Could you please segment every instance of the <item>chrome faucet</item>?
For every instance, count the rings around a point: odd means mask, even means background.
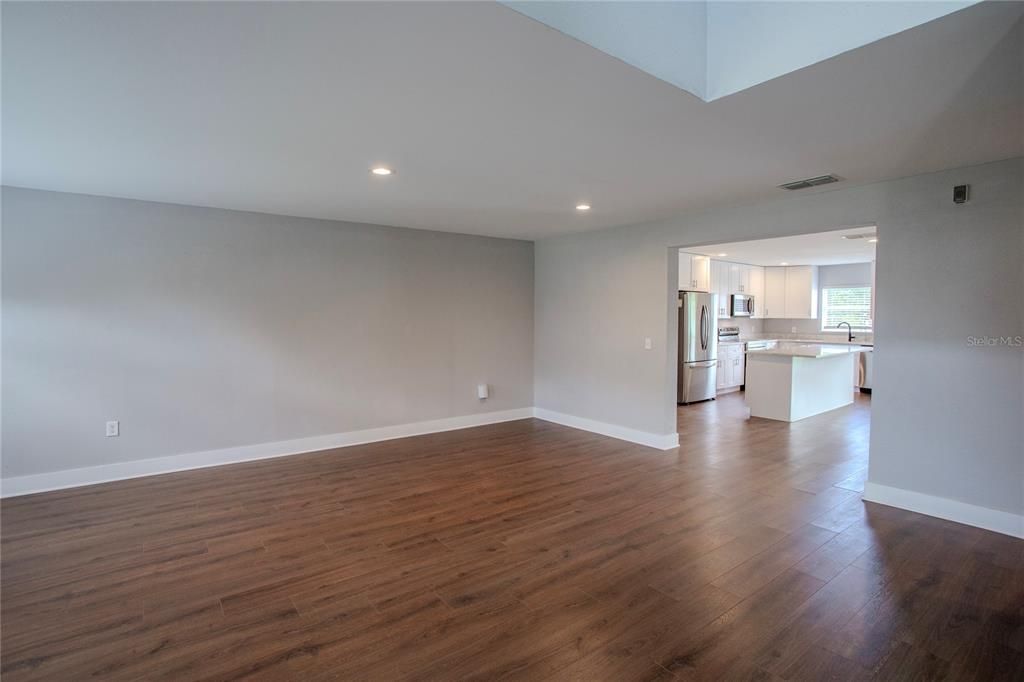
[[[852,327],[849,322],[843,322],[836,324],[837,329],[842,327],[845,324],[848,328],[848,342],[852,342],[855,337],[852,332]]]

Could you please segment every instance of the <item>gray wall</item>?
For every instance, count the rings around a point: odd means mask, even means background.
[[[688,214],[672,220],[541,240],[536,245],[535,405],[542,408],[658,434],[675,432],[674,287],[678,262],[669,248],[818,232],[824,229],[876,224],[880,235],[876,273],[877,299],[870,481],[1014,513],[1024,513],[1024,353],[1019,347],[971,348],[967,337],[1024,335],[1024,160],[1018,159],[865,186],[831,190],[756,205]],[[972,201],[959,207],[950,201],[953,184],[972,184]],[[644,351],[644,336],[654,339],[654,351]]]
[[[532,406],[533,244],[525,242],[18,189],[4,188],[2,218],[3,477],[7,477]],[[121,437],[104,438],[104,421],[120,419]],[[492,384],[492,397],[483,403],[476,399],[476,384]]]
[[[852,286],[872,285],[871,262],[865,263],[853,263],[819,266],[819,288],[838,286]]]

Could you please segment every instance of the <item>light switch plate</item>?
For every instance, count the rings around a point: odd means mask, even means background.
[[[119,421],[106,421],[106,437],[115,437],[119,436]]]

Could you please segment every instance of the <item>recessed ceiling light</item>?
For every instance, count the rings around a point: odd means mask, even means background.
[[[787,262],[781,262],[780,265],[785,266],[789,265],[789,263]]]
[[[375,175],[382,176],[390,176],[395,172],[391,169],[383,166],[379,166],[371,169],[371,173]]]
[[[873,237],[866,240],[870,243],[876,243],[878,242],[878,238],[877,237]]]
[[[724,257],[728,255],[727,253],[718,253],[717,256],[720,257]]]
[[[589,204],[581,203],[576,206],[576,210],[579,211],[587,211],[591,209],[591,207]]]

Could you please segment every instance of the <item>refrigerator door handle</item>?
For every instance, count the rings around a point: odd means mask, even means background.
[[[703,339],[704,317],[704,311],[703,306],[701,306],[700,313],[700,317],[698,323],[698,339],[703,347]]]
[[[710,317],[710,312],[709,307],[705,306],[705,324],[704,347],[706,351],[710,343],[711,326]]]
[[[704,307],[705,317],[705,328],[703,348],[706,350],[710,344],[711,334],[711,330],[710,309],[706,306]]]
[[[707,310],[707,306],[701,305],[700,331],[701,345],[702,350],[706,350],[707,346],[706,318]]]
[[[704,307],[705,317],[705,330],[703,347],[706,351],[710,343],[710,332],[711,328],[710,317],[710,309],[706,306]]]

